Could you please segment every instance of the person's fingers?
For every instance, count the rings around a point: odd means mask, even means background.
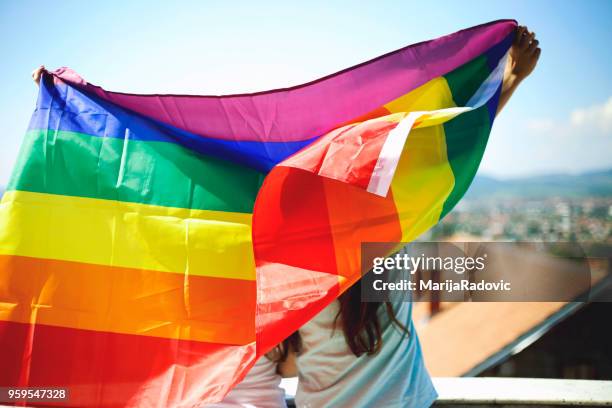
[[[541,50],[542,49],[538,48],[534,51],[533,55],[536,62],[537,64],[537,60],[538,61],[541,54]]]
[[[535,34],[534,32],[530,32],[528,36],[529,38],[529,44],[531,44],[534,40],[535,42]]]
[[[529,44],[529,37],[530,39],[529,33],[526,29],[525,31],[523,31],[519,40],[518,45],[519,49],[524,50],[526,49]]]
[[[529,48],[535,37],[535,34],[528,31],[526,31],[520,44],[520,49],[525,52],[528,51]]]
[[[518,26],[516,30],[516,36],[515,34],[514,44],[518,45],[523,37],[524,31],[525,33],[526,27],[524,26]]]
[[[529,45],[527,52],[532,53],[538,48],[539,42],[538,40],[533,40]]]

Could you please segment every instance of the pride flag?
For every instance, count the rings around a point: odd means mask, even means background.
[[[0,211],[0,386],[69,387],[71,400],[56,404],[63,406],[195,406],[219,400],[245,375],[256,359],[315,315],[360,277],[360,243],[368,241],[411,241],[446,215],[464,194],[479,166],[496,112],[505,60],[517,23],[505,20],[489,23],[407,47],[305,85],[255,94],[220,96],[142,95],[109,92],[90,84],[67,68],[43,75],[37,104]]]

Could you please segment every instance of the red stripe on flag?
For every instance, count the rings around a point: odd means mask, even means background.
[[[336,273],[336,263],[333,243],[326,206],[325,194],[321,178],[310,173],[286,167],[275,167],[266,178],[257,198],[253,215],[253,241],[256,264],[261,265],[268,263],[279,263],[305,269],[330,273]]]
[[[256,201],[253,218],[253,242],[257,271],[257,354],[265,353],[305,323],[319,310],[334,299],[338,292],[337,272],[333,239],[327,213],[325,193],[322,178],[311,173],[287,167],[275,167],[266,178]]]
[[[236,368],[249,365],[254,358],[255,345],[237,346],[83,330],[57,327],[0,321],[0,385],[12,387],[69,387],[70,400],[57,403],[61,406],[96,406],[101,407],[124,406],[186,406],[216,400],[222,397],[239,378],[235,378]]]

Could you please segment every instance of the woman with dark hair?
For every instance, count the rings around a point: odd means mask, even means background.
[[[282,344],[288,349],[286,361],[280,363],[280,371],[283,376],[299,375],[298,389],[295,399],[297,407],[426,407],[431,405],[437,396],[423,362],[420,346],[411,321],[412,302],[405,302],[401,294],[387,302],[361,302],[361,283],[358,282]]]
[[[299,376],[299,382],[295,401],[297,406],[317,408],[330,407],[428,407],[435,401],[436,393],[424,364],[419,342],[412,321],[412,302],[406,301],[401,294],[385,303],[361,302],[361,284],[359,281],[283,343],[281,349],[284,359],[278,368],[284,376]],[[523,26],[518,28],[505,71],[498,109],[498,113],[505,105],[522,80],[532,72],[540,56],[540,48],[534,34]]]

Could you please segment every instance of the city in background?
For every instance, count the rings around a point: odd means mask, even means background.
[[[483,241],[563,241],[612,244],[612,170],[608,170],[574,175],[559,175],[537,176],[503,181],[485,176],[477,176],[469,191],[456,208],[425,237],[432,240],[452,238],[459,241],[468,241],[472,238]]]
[[[588,302],[536,302],[450,303],[427,299],[416,304],[414,316],[429,370],[435,376],[524,377],[605,380],[612,380],[612,331],[608,322],[612,311],[612,262],[609,256],[612,243],[612,169],[573,175],[543,175],[503,180],[480,175],[476,177],[467,194],[447,217],[419,240],[426,241],[483,242],[495,241],[540,242],[575,242],[581,245],[603,248],[607,257],[588,258],[591,271],[591,289]],[[546,273],[534,266],[531,274]],[[506,265],[510,274],[515,265]]]

